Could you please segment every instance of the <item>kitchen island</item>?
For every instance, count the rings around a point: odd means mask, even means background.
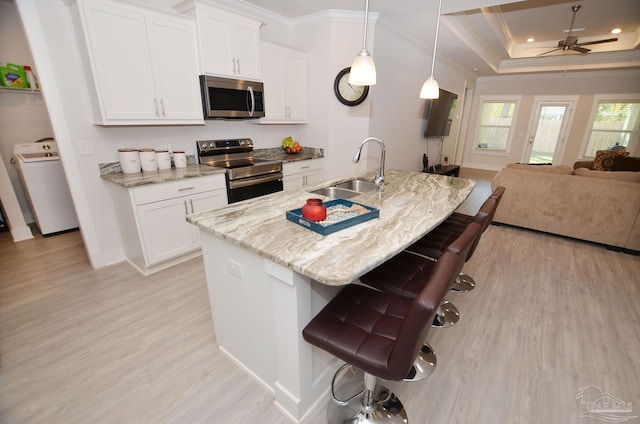
[[[337,180],[294,191],[277,193],[237,203],[218,209],[188,216],[187,220],[200,228],[204,263],[217,343],[236,363],[274,393],[276,404],[298,422],[316,405],[324,405],[333,374],[340,365],[335,357],[304,342],[301,332],[310,319],[345,285],[358,280],[360,276],[384,262],[413,243],[448,217],[469,195],[475,184],[472,180],[409,171],[388,171],[383,190],[364,193],[350,200],[380,209],[380,217],[325,236],[286,220],[286,211],[302,207],[308,197],[316,197],[307,191],[341,182]]]

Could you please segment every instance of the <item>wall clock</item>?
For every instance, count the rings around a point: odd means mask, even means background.
[[[334,82],[334,91],[338,100],[345,105],[350,106],[355,106],[361,104],[367,97],[369,90],[369,86],[352,85],[348,82],[351,67],[347,67],[338,72]]]

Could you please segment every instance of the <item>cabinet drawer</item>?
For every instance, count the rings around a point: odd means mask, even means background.
[[[323,159],[313,159],[311,160],[303,160],[283,163],[283,172],[284,176],[298,173],[307,172],[314,170],[323,169]]]
[[[145,185],[131,189],[133,200],[136,205],[140,205],[152,202],[160,201],[177,197],[191,195],[202,192],[226,188],[224,174],[212,175],[185,179],[163,183]]]

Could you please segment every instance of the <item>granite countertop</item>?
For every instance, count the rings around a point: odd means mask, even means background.
[[[149,172],[142,172],[130,174],[126,174],[121,172],[101,172],[100,177],[105,180],[121,186],[127,188],[156,183],[162,183],[190,178],[199,177],[214,174],[223,173],[227,170],[223,168],[191,164],[184,168],[174,168]]]
[[[155,183],[161,183],[225,172],[225,168],[214,167],[203,165],[198,165],[195,156],[188,157],[189,165],[185,168],[178,169],[173,167],[168,170],[161,170],[150,172],[142,172],[131,174],[126,174],[122,173],[119,163],[115,162],[100,164],[100,176],[103,179],[126,188]],[[279,148],[254,149],[254,158],[262,160],[269,160],[287,162],[324,158],[324,150],[321,148],[314,148],[304,147],[300,153],[296,154],[286,154],[283,149]]]
[[[338,286],[350,283],[410,245],[447,218],[451,212],[469,196],[475,184],[473,180],[416,172],[388,170],[383,193],[372,191],[348,200],[379,208],[380,217],[325,236],[316,233],[287,220],[286,211],[302,207],[309,197],[325,197],[311,194],[308,191],[334,184],[347,179],[334,180],[292,191],[276,193],[232,204],[222,208],[188,216],[187,221],[198,226],[200,230],[228,240],[279,264],[324,284]],[[374,174],[370,173],[362,177],[371,180]]]
[[[296,154],[288,154],[281,148],[254,149],[253,154],[254,154],[254,158],[264,160],[270,160],[286,162],[291,162],[295,161],[316,159],[324,157],[324,149],[320,148],[303,147],[302,151]]]

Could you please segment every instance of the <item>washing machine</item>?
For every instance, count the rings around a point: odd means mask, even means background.
[[[78,220],[60,158],[57,146],[53,139],[44,139],[34,143],[18,144],[13,147],[13,157],[17,170],[26,193],[39,230],[45,237],[51,235],[79,228]]]

